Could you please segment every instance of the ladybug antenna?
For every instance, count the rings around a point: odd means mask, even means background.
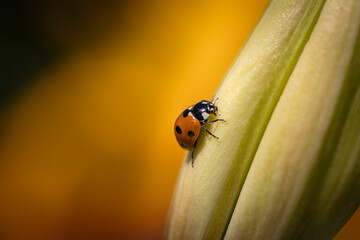
[[[216,101],[220,98],[217,97],[214,102],[212,99],[211,103],[212,101],[215,106]]]
[[[219,111],[218,110],[217,106],[215,105],[217,100],[219,99],[218,96],[215,100],[214,102],[212,98],[212,100],[213,104],[215,108],[215,109],[214,115],[216,116],[220,116],[222,115],[218,113],[216,114],[215,112]]]

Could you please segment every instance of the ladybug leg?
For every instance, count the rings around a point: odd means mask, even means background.
[[[194,144],[194,148],[191,155],[192,161],[191,165],[192,163],[192,167],[194,167],[194,156],[193,158],[195,149],[197,143],[197,139]]]
[[[218,137],[213,134],[208,130],[206,128],[203,122],[200,122],[201,125],[207,133],[214,137],[214,138],[219,139]]]
[[[193,154],[194,156],[194,151],[193,149],[191,156],[192,159],[191,164],[193,168],[194,166],[194,161]]]
[[[209,124],[219,121],[227,122],[223,119],[216,119],[212,121],[208,122],[206,118],[205,123],[207,123]]]

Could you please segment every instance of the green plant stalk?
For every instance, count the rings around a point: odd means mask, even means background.
[[[319,236],[316,231],[308,226],[329,226],[326,216],[339,216],[338,211],[334,210],[335,206],[342,206],[344,196],[349,192],[345,190],[355,186],[359,189],[359,177],[358,152],[360,131],[356,134],[359,116],[356,99],[359,82],[353,73],[359,68],[358,55],[354,54],[358,42],[359,22],[356,1],[328,1],[323,9],[324,1],[296,1],[274,0],[269,6],[255,30],[221,86],[217,94],[220,113],[227,122],[213,126],[212,130],[220,139],[213,139],[203,134],[199,139],[195,154],[195,168],[191,168],[189,154],[181,171],[173,201],[168,224],[167,239],[178,239],[224,238],[233,239],[271,239],[307,236]],[[359,197],[352,196],[352,200],[346,199],[352,206],[351,210],[345,207],[343,216],[333,228],[333,235],[348,218],[358,204]],[[345,7],[347,11],[329,11],[331,4],[354,4],[354,7]],[[309,220],[308,213],[315,208],[320,213],[312,217],[311,224],[302,224],[303,220]],[[323,204],[332,192],[334,188],[338,193],[329,204]],[[335,31],[340,26],[346,26],[345,30],[326,35],[326,28]],[[348,181],[337,182],[343,173],[347,173]],[[321,22],[332,21],[333,24],[326,24],[321,28]],[[317,207],[311,205],[315,195]],[[348,91],[352,91],[352,97],[347,96]],[[328,151],[329,145],[331,149],[337,146],[336,150]],[[337,160],[325,161],[330,157]],[[327,211],[319,211],[326,206]],[[312,39],[317,36],[317,42]],[[349,35],[350,30],[355,33]]]
[[[174,197],[168,229],[168,239],[199,239],[207,236],[218,238],[223,237],[238,196],[264,129],[285,84],[306,42],[321,9],[323,1],[295,1],[279,0],[271,3],[243,50],[218,91],[218,105],[223,118],[228,121],[224,124],[217,124],[215,129],[211,129],[220,137],[219,141],[206,137],[199,138],[195,154],[195,166],[193,170],[189,164],[189,155],[181,172],[176,192]]]
[[[359,67],[359,49],[360,5],[357,0],[349,1],[328,0],[308,42],[305,47],[270,120],[253,162],[227,230],[225,239],[330,239],[340,230],[359,204],[360,167],[359,163],[360,133],[359,88],[360,84]]]

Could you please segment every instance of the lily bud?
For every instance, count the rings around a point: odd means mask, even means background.
[[[356,0],[293,0],[274,0],[270,4],[259,23],[217,92],[219,112],[227,123],[212,126],[211,131],[220,139],[213,139],[203,134],[199,137],[194,156],[195,160],[194,169],[190,165],[190,154],[186,157],[177,185],[170,213],[167,234],[168,239],[330,239],[339,231],[360,204],[360,2]]]

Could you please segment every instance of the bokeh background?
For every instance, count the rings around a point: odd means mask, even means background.
[[[163,238],[167,214],[176,180],[185,152],[178,146],[173,134],[173,122],[182,110],[197,101],[211,98],[229,68],[268,4],[268,0],[181,1],[145,0],[126,1],[106,0],[102,1],[92,0],[17,0],[3,3],[0,12],[1,39],[0,108],[0,239],[159,239]],[[339,234],[337,239],[355,239],[360,237],[360,214],[358,213]]]

